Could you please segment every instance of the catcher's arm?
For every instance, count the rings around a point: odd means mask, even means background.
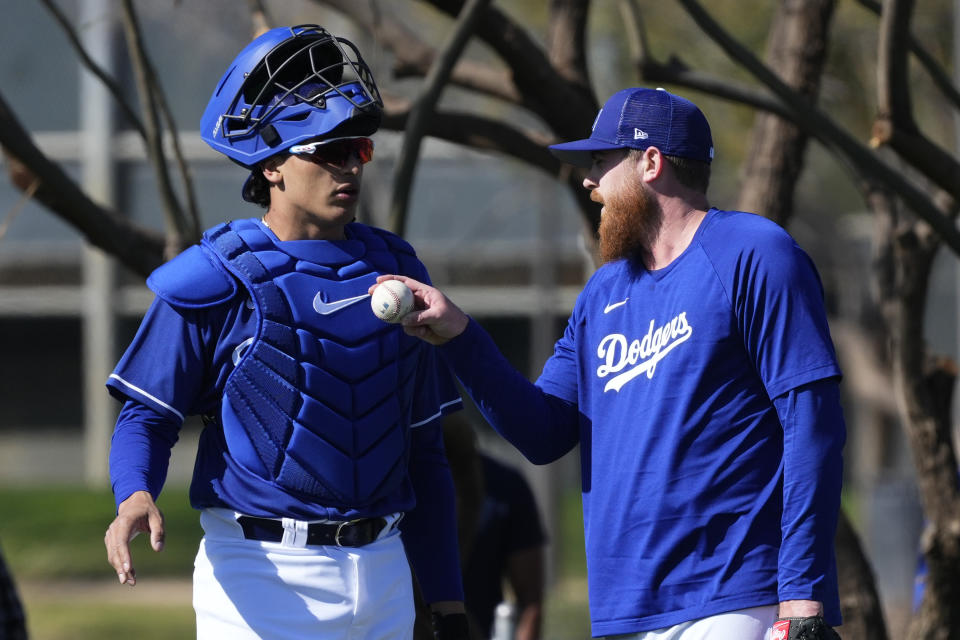
[[[152,550],[159,552],[163,549],[165,536],[163,515],[154,502],[148,491],[137,491],[120,504],[118,514],[107,530],[104,539],[108,561],[114,568],[121,584],[136,585],[136,571],[133,564],[130,549],[130,541],[140,533],[149,533]]]

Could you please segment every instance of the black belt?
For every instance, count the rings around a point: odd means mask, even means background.
[[[376,540],[387,524],[386,518],[370,518],[332,523],[309,523],[307,531],[306,545],[332,545],[348,547],[357,547],[366,545]],[[248,516],[238,516],[237,521],[242,529],[246,539],[271,542],[279,542],[283,540],[284,529],[281,520]]]

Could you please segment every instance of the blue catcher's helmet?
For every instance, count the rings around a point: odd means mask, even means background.
[[[368,136],[379,127],[383,104],[371,72],[354,44],[344,38],[336,37],[317,25],[301,25],[273,29],[256,38],[240,52],[220,80],[201,119],[201,137],[210,146],[245,167],[251,168],[263,160],[302,142],[323,137]]]

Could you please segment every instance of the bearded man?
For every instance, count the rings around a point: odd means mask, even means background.
[[[840,616],[833,541],[839,509],[845,427],[839,397],[840,372],[827,325],[822,286],[812,261],[783,229],[759,215],[710,207],[706,194],[714,149],[705,115],[690,101],[660,89],[632,88],[614,94],[601,109],[589,138],[550,147],[561,160],[589,168],[583,185],[602,206],[600,250],[604,262],[580,294],[564,334],[535,384],[511,368],[486,333],[438,290],[400,275],[417,297],[417,309],[404,318],[405,331],[437,346],[489,422],[532,462],[550,463],[580,444],[588,583],[593,636],[648,640],[835,638]]]

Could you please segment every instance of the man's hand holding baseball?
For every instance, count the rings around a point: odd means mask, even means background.
[[[116,570],[120,584],[136,585],[136,572],[133,566],[129,544],[132,539],[142,532],[150,534],[150,544],[154,551],[162,551],[164,543],[164,520],[161,512],[147,491],[137,491],[118,506],[118,514],[107,530],[104,540],[109,562]]]
[[[461,334],[465,329],[469,320],[468,316],[446,297],[442,292],[435,288],[408,277],[395,275],[387,275],[377,277],[377,284],[387,280],[399,280],[408,286],[414,294],[415,302],[414,310],[403,317],[402,324],[406,333],[438,346]],[[371,294],[376,285],[372,285],[369,290]]]

